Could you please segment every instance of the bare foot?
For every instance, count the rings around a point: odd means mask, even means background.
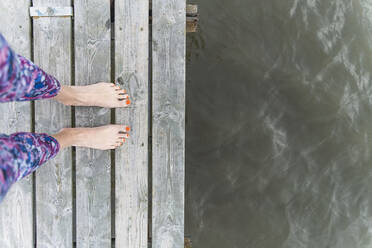
[[[52,136],[56,138],[60,145],[61,149],[71,146],[78,146],[85,147],[102,150],[114,149],[122,145],[129,136],[128,132],[130,131],[130,127],[123,125],[108,125],[92,128],[64,128],[58,133]]]
[[[71,106],[96,106],[109,108],[124,107],[129,106],[130,102],[128,95],[125,90],[114,84],[110,83],[101,82],[95,84],[84,86],[69,86],[63,85],[57,96],[53,98],[66,105]]]

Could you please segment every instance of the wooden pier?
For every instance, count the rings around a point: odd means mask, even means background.
[[[9,134],[18,131],[42,132],[52,134],[64,127],[91,127],[114,123],[119,123],[131,126],[131,136],[122,147],[114,151],[102,151],[83,148],[70,148],[60,152],[56,158],[41,166],[36,172],[13,185],[0,206],[0,248],[58,247],[137,248],[184,248],[184,180],[185,140],[185,67],[186,5],[185,0],[69,0],[2,0],[0,4],[0,30],[16,52],[30,59],[65,85],[86,85],[101,81],[115,82],[128,91],[132,101],[131,107],[117,110],[94,107],[66,107],[53,100],[0,104],[1,121],[0,132]]]

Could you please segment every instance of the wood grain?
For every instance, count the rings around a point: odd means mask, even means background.
[[[152,195],[152,248],[179,248],[184,247],[184,188],[185,118],[185,47],[186,25],[186,5],[184,0],[153,0],[152,10],[153,14],[152,56],[153,60],[152,65],[153,72],[152,105],[153,109],[152,122],[152,157],[153,165],[152,170],[153,174]]]
[[[50,17],[52,16],[57,17],[69,16],[73,16],[73,8],[71,7],[31,7],[30,10],[30,16],[33,17]]]
[[[22,247],[29,248],[33,247],[32,196],[32,174],[14,184],[10,189],[0,205],[0,248],[6,248]],[[30,59],[31,55],[31,37],[30,30],[31,24],[28,12],[30,1],[26,0],[20,0],[14,1],[10,0],[0,1],[0,9],[5,11],[1,11],[0,20],[0,31],[8,42],[11,47],[15,52],[24,56]],[[0,121],[0,132],[8,134],[20,131],[31,131],[31,102],[13,102],[11,103],[4,103],[0,104],[0,108],[1,118],[6,121]]]
[[[40,167],[36,172],[36,193],[37,247],[72,247],[72,177],[71,172],[72,162],[71,149],[69,148],[59,152],[58,156]],[[67,17],[45,17],[34,19],[34,54],[35,62],[48,73],[55,76],[62,84],[70,85],[71,77],[71,18]],[[35,127],[37,132],[52,134],[57,132],[62,128],[71,126],[71,107],[64,106],[54,100],[50,101],[41,100],[35,102]],[[35,7],[46,6],[51,6],[58,7],[71,6],[70,0],[34,0],[33,3]]]
[[[132,101],[131,106],[127,109],[116,109],[116,122],[122,124],[131,126],[130,138],[126,142],[123,147],[116,151],[115,168],[115,215],[116,247],[131,248],[147,248],[148,220],[148,85],[148,49],[149,4],[148,0],[119,0],[115,2],[115,70],[117,83],[127,90]]]
[[[76,217],[77,247],[87,248],[94,247],[100,248],[111,247],[111,204],[110,200],[111,184],[110,172],[111,168],[111,162],[110,151],[103,151],[77,147],[76,150]],[[74,0],[75,16],[75,85],[86,85],[98,82],[110,82],[110,30],[111,26],[110,15],[110,2],[106,0]],[[94,107],[76,107],[76,123],[77,127],[92,127],[110,124],[110,109]]]

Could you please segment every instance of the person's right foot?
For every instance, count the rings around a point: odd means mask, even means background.
[[[123,107],[129,106],[131,102],[128,95],[125,90],[114,84],[110,83],[102,82],[98,83],[85,86],[70,86],[62,85],[58,95],[53,98],[66,105],[71,106],[94,106],[110,108]]]
[[[52,136],[56,138],[62,148],[72,146],[76,146],[85,147],[102,150],[114,149],[124,144],[126,138],[129,138],[129,133],[130,129],[128,126],[120,125],[108,125],[92,128],[64,128],[58,133]]]

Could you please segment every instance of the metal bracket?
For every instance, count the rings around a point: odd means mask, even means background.
[[[73,16],[73,7],[30,7],[30,16],[33,17],[68,17]]]

